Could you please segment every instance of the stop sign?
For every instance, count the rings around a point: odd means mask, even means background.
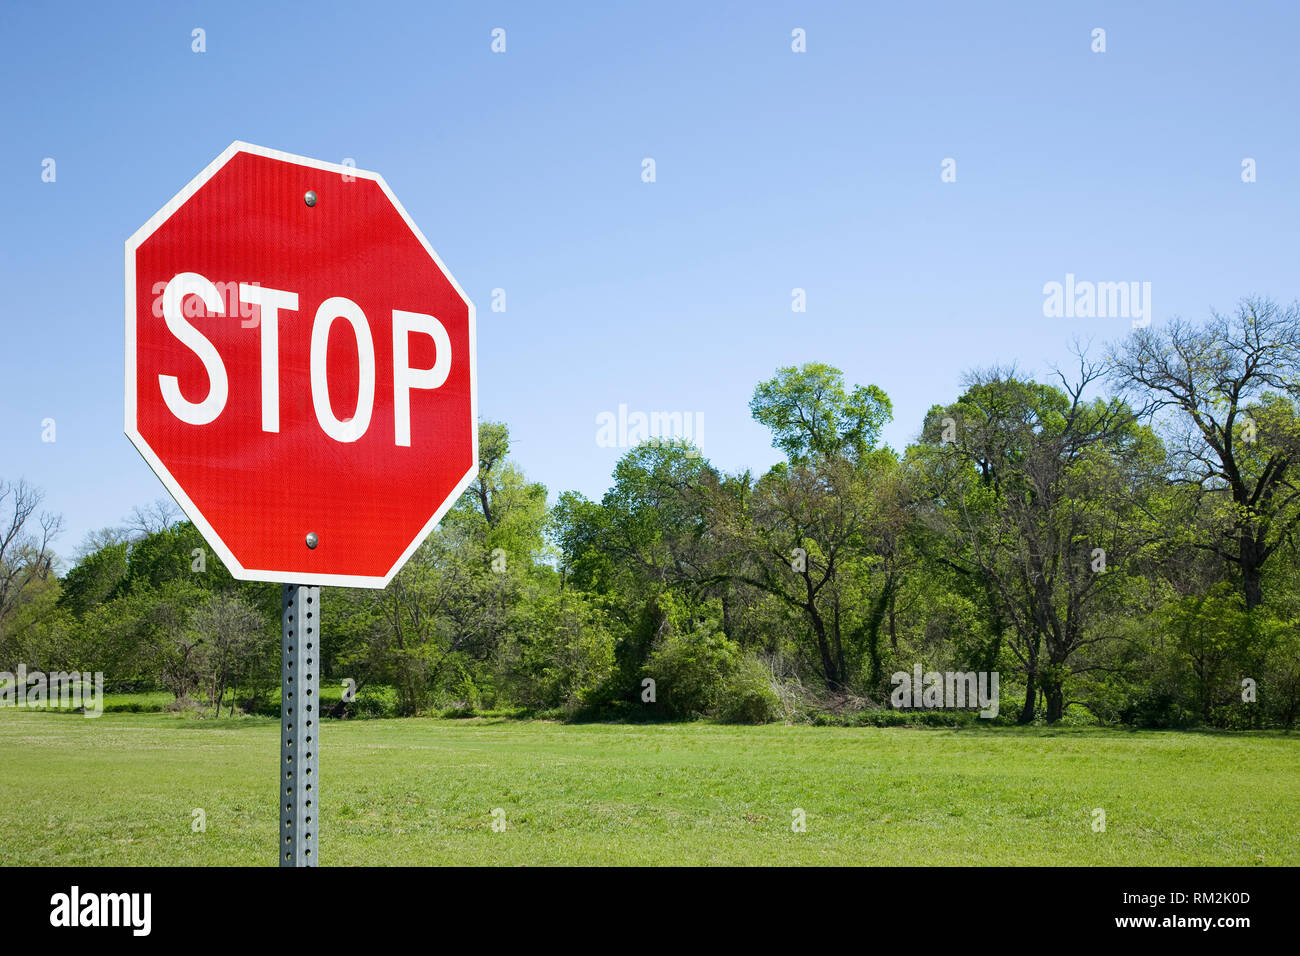
[[[474,307],[379,174],[236,142],[226,150],[126,242],[126,434],[237,579],[382,588],[471,481],[477,466]]]

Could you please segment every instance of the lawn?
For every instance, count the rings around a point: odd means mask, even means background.
[[[408,719],[328,722],[321,733],[321,859],[325,865],[564,864],[1143,864],[1300,865],[1300,739],[1279,733],[1226,734],[1035,728],[941,729],[774,726],[561,724],[541,721]],[[0,865],[269,865],[276,861],[278,722],[264,718],[201,720],[164,714],[108,714],[98,717],[0,710]],[[192,831],[193,810],[205,811],[206,831]],[[806,831],[792,831],[795,809],[804,811]],[[1105,810],[1105,832],[1092,828],[1096,808]],[[505,830],[493,830],[493,810],[504,811]]]

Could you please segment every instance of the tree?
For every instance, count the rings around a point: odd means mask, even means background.
[[[132,537],[126,527],[110,526],[105,527],[87,532],[74,554],[75,561],[79,563],[89,556],[105,548],[129,543]]]
[[[118,594],[129,572],[129,543],[123,542],[108,543],[95,550],[88,551],[64,577],[60,603],[79,617]]]
[[[564,493],[552,513],[550,531],[558,546],[563,577],[599,596],[614,619],[616,670],[610,684],[613,697],[631,697],[654,642],[669,626],[666,610],[671,592],[678,592],[691,608],[713,591],[721,592],[724,622],[728,612],[725,580],[713,562],[717,552],[709,525],[708,503],[719,476],[697,450],[676,442],[647,441],[630,450],[616,465],[613,485],[598,504],[575,493]]]
[[[231,712],[233,716],[239,681],[251,671],[259,654],[267,647],[270,630],[266,619],[257,609],[234,593],[215,592],[191,612],[189,620],[190,627],[205,647],[204,664],[210,699],[214,707],[214,716],[218,716],[228,688],[232,690]]]
[[[143,538],[159,533],[175,525],[182,517],[181,511],[171,498],[159,498],[149,505],[133,507],[131,515],[126,518],[123,533],[132,538]]]
[[[0,481],[0,652],[6,648],[5,625],[38,586],[49,580],[54,571],[55,555],[49,546],[62,529],[62,517],[48,513],[35,514],[44,497],[41,491],[21,479],[16,482]]]
[[[460,701],[476,704],[489,689],[498,652],[533,596],[532,587],[558,588],[558,575],[540,559],[545,559],[546,487],[529,481],[509,459],[509,431],[499,423],[483,423],[479,431],[480,470],[464,493],[385,590],[349,594],[331,599],[350,647],[337,662],[352,669],[358,690],[370,681],[388,681],[396,688],[399,713],[410,715],[424,710],[438,690],[455,694]]]
[[[127,604],[135,621],[136,634],[143,644],[147,665],[178,702],[186,701],[200,684],[206,665],[205,657],[206,651],[199,633],[189,626],[190,613],[202,594],[188,581],[179,579],[167,582],[159,588],[141,588],[130,594]]]
[[[881,476],[897,466],[896,457],[887,449],[876,449],[880,430],[892,417],[892,405],[883,391],[873,385],[846,390],[840,370],[820,362],[778,369],[775,378],[757,385],[750,406],[753,417],[773,431],[773,445],[786,452],[788,461],[778,464],[753,486],[753,492],[722,500],[718,514],[731,514],[720,526],[730,538],[731,578],[757,589],[798,611],[807,622],[820,675],[830,690],[846,689],[853,666],[852,655],[866,645],[872,684],[880,679],[879,626],[898,581],[896,564],[882,579],[879,615],[861,615],[854,610],[850,595],[856,596],[872,567],[897,557],[895,542],[880,532],[879,502],[897,500],[892,492],[878,495],[884,487]]]
[[[1111,353],[1116,381],[1150,399],[1152,411],[1173,410],[1177,417],[1167,422],[1174,477],[1200,491],[1222,532],[1199,544],[1236,568],[1247,611],[1263,603],[1264,566],[1300,524],[1300,414],[1300,306],[1282,308],[1267,300],[1246,299],[1231,316],[1216,314],[1202,327],[1177,319],[1162,329],[1140,329]]]
[[[479,470],[469,488],[469,493],[475,497],[485,520],[490,526],[495,523],[492,509],[493,483],[497,466],[504,463],[509,453],[509,436],[507,426],[502,423],[484,422],[479,425],[478,434],[479,456]]]
[[[609,678],[614,666],[613,640],[598,609],[582,594],[571,589],[562,593],[539,590],[520,603],[517,609],[518,618],[501,648],[498,663],[502,678],[517,702],[532,707],[563,707],[572,710],[589,701],[593,693]]]
[[[1072,383],[1061,375],[1061,389],[1020,379],[1009,369],[972,375],[966,393],[952,406],[931,410],[925,429],[933,483],[931,521],[954,546],[944,560],[981,581],[992,614],[1010,624],[1009,646],[1025,675],[1026,694],[1020,722],[1033,720],[1037,693],[1044,694],[1048,722],[1058,721],[1066,711],[1066,679],[1104,666],[1086,654],[1091,647],[1115,639],[1102,613],[1122,602],[1127,562],[1134,560],[1151,535],[1144,522],[1143,494],[1156,480],[1162,451],[1153,433],[1138,426],[1136,413],[1122,400],[1083,397],[1102,372],[1081,358],[1079,377]]]
[[[783,450],[791,463],[801,463],[811,458],[841,456],[860,461],[878,442],[880,430],[892,417],[892,406],[884,391],[873,385],[855,387],[851,393],[845,390],[841,370],[822,363],[809,363],[802,366],[780,368],[774,378],[758,385],[750,403],[752,416],[773,431],[773,445]]]
[[[707,510],[702,488],[717,477],[707,460],[691,449],[675,443],[649,441],[629,451],[616,465],[613,485],[602,501],[605,513],[605,533],[602,544],[615,561],[657,587],[702,585],[712,580],[706,565]]]
[[[845,690],[850,671],[844,637],[841,590],[851,565],[860,565],[868,553],[872,502],[868,483],[859,467],[842,458],[829,458],[816,467],[809,464],[779,465],[760,480],[747,500],[714,528],[716,533],[724,536],[730,556],[729,576],[774,597],[803,615],[810,629],[814,655],[820,675],[830,690]]]

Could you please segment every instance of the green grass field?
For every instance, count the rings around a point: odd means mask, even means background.
[[[971,730],[659,725],[576,725],[521,721],[408,719],[330,722],[322,728],[320,857],[324,865],[561,864],[1145,864],[1300,865],[1300,739],[1286,735],[989,728]],[[278,724],[270,719],[198,720],[160,714],[107,714],[97,719],[8,709],[0,712],[0,865],[271,865],[276,861]],[[1093,832],[1093,808],[1106,810],[1106,832]],[[206,832],[192,832],[192,810],[206,812]],[[806,813],[806,832],[792,832],[792,810]],[[492,830],[493,809],[504,810],[506,830]]]

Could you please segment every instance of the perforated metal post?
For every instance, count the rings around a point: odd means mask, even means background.
[[[282,586],[282,696],[280,805],[281,819],[280,866],[317,866],[318,781],[319,699],[318,685],[320,588],[287,584]]]

